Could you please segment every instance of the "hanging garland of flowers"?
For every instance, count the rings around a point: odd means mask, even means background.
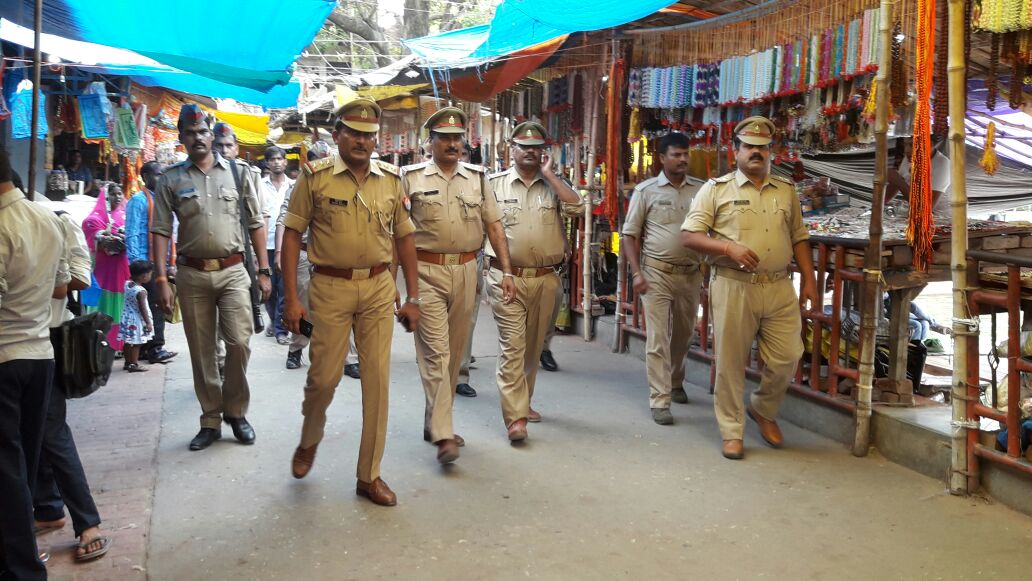
[[[924,273],[930,265],[932,254],[932,238],[934,234],[934,224],[932,220],[932,197],[930,163],[931,158],[930,129],[931,116],[930,103],[932,88],[933,57],[935,49],[935,16],[936,0],[917,0],[916,81],[916,98],[911,165],[910,214],[906,234],[908,242],[913,249],[913,262],[916,269]]]
[[[998,168],[998,161],[995,149],[995,140],[996,126],[995,122],[990,122],[987,127],[987,132],[985,137],[984,150],[984,155],[980,161],[980,165],[986,174],[991,176],[995,174]]]
[[[892,33],[891,60],[891,81],[890,85],[893,89],[890,92],[890,102],[893,107],[899,109],[905,106],[907,93],[906,89],[907,83],[906,65],[904,61],[903,46],[903,38],[901,21],[897,20],[894,25]]]
[[[1000,51],[1000,33],[991,33],[990,57],[986,83],[987,92],[986,101],[987,110],[994,111],[996,107],[999,89],[998,84],[999,80],[998,75]]]
[[[932,131],[932,135],[939,138],[946,138],[948,131],[948,99],[947,64],[949,39],[947,34],[940,34],[936,39],[934,69],[934,113]],[[941,23],[948,23],[948,0],[939,0],[936,5],[937,21]]]

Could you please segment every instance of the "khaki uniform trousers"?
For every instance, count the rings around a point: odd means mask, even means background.
[[[311,342],[311,365],[308,372],[302,409],[304,420],[300,447],[307,448],[319,443],[323,438],[327,410],[343,375],[343,368],[349,337],[353,330],[357,338],[358,356],[363,373],[361,378],[363,419],[356,478],[368,484],[380,476],[380,465],[385,447],[388,413],[389,368],[394,319],[395,285],[386,271],[368,279],[352,280],[313,274],[309,290],[310,314],[313,327]]]
[[[484,285],[483,265],[485,260],[485,255],[481,252],[476,259],[477,267],[477,279],[475,301],[470,322],[470,330],[460,367],[457,383],[469,383],[470,369],[472,354],[472,349],[475,329],[481,304],[483,299]]]
[[[454,438],[452,407],[462,354],[471,331],[470,318],[475,305],[477,266],[473,260],[461,265],[438,265],[422,262],[418,263],[421,318],[415,334],[415,345],[418,365],[426,398],[424,428],[430,432],[432,442]]]
[[[202,410],[200,424],[202,428],[219,429],[223,416],[236,418],[245,417],[250,397],[246,372],[250,354],[249,340],[253,332],[249,276],[243,265],[236,265],[221,271],[206,272],[184,266],[178,269],[176,282],[184,329],[190,353],[195,391]],[[220,378],[215,353],[217,332],[224,339],[226,351],[223,382]]]
[[[313,267],[309,260],[306,251],[300,250],[297,274],[297,285],[299,300],[307,313],[309,309],[309,291]],[[291,335],[291,341],[289,347],[290,352],[301,350],[309,345],[310,339],[301,333]],[[344,364],[352,364],[357,363],[357,350],[354,339],[354,334],[352,334],[348,345],[349,349]]]
[[[671,404],[671,390],[682,387],[685,374],[685,360],[696,324],[702,284],[702,273],[696,269],[689,273],[669,273],[644,264],[640,270],[649,284],[649,290],[642,297],[646,323],[646,370],[650,391],[650,407],[668,409]]]
[[[710,289],[710,299],[713,313],[716,372],[714,408],[722,439],[742,439],[745,419],[743,399],[744,385],[744,370],[748,362],[754,339],[758,341],[759,353],[765,364],[758,389],[751,397],[751,405],[764,418],[774,420],[802,355],[801,321],[797,295],[790,279],[783,279],[773,283],[759,284],[745,282],[718,275],[713,278]]]
[[[556,333],[556,323],[562,303],[562,298],[564,289],[561,280],[556,290],[556,299],[551,318],[552,323],[547,330],[545,336],[543,343],[543,350],[551,351],[551,341]]]
[[[545,335],[549,326],[554,326],[553,309],[557,294],[556,287],[562,285],[557,274],[551,273],[535,278],[515,277],[516,299],[510,304],[505,304],[501,286],[502,272],[492,268],[489,272],[489,289],[499,337],[499,354],[497,370],[497,383],[500,390],[503,419],[507,427],[517,420],[528,416],[535,385]]]

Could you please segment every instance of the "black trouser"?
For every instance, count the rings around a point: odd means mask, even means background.
[[[151,281],[143,285],[147,293],[153,324],[153,338],[141,348],[140,355],[140,359],[149,359],[154,354],[162,350],[165,344],[164,332],[165,324],[164,312],[159,302],[156,284],[152,277]]]
[[[268,250],[268,258],[270,266],[272,270],[271,285],[271,294],[265,304],[267,313],[271,319],[271,323],[275,336],[287,335],[288,333],[282,322],[282,316],[285,302],[282,273],[274,267],[275,263],[275,250]]]
[[[101,521],[84,472],[70,428],[66,421],[67,400],[60,373],[55,373],[52,390],[46,416],[45,430],[36,484],[33,490],[33,501],[36,521],[54,521],[64,518],[64,509],[67,504],[76,538],[85,530],[99,525]],[[55,350],[55,367],[60,371],[62,347],[60,328],[51,329],[51,340]]]
[[[39,559],[35,540],[31,492],[37,469],[54,366],[53,360],[27,360],[23,359],[0,363],[0,571],[18,580],[46,580],[46,568]]]

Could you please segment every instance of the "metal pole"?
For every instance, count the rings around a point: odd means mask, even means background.
[[[970,492],[969,483],[978,486],[967,477],[969,470],[967,450],[968,431],[976,428],[968,427],[967,404],[967,371],[969,342],[965,339],[974,332],[963,323],[967,316],[965,289],[969,286],[966,254],[968,245],[966,180],[965,173],[965,128],[966,92],[964,48],[965,25],[964,0],[949,0],[949,22],[948,69],[949,92],[949,145],[951,165],[951,205],[952,215],[951,264],[953,287],[953,329],[955,342],[952,398],[950,493],[959,495]]]
[[[37,132],[39,124],[39,110],[41,74],[41,48],[42,8],[43,0],[35,0],[34,29],[33,70],[33,84],[29,156],[28,180],[26,184],[26,195],[29,199],[33,198],[36,180],[37,138]]]
[[[889,0],[881,0],[879,31],[879,66],[876,78],[876,118],[875,122],[876,160],[871,217],[869,225],[869,241],[865,256],[864,280],[862,285],[861,310],[863,314],[860,353],[858,390],[856,406],[854,442],[852,452],[857,458],[869,454],[872,389],[874,377],[874,358],[876,327],[881,315],[878,308],[881,283],[882,220],[888,160],[887,141],[887,123],[890,57],[892,5]],[[838,352],[831,355],[837,362]],[[844,250],[840,248],[835,253],[839,254]]]

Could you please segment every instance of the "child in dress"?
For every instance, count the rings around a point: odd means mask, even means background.
[[[146,260],[135,260],[129,266],[131,279],[125,283],[124,306],[118,335],[118,339],[124,342],[124,370],[128,372],[142,372],[147,370],[138,363],[141,346],[149,342],[153,337],[153,324],[146,291],[143,286],[150,281],[154,268],[153,263]]]

